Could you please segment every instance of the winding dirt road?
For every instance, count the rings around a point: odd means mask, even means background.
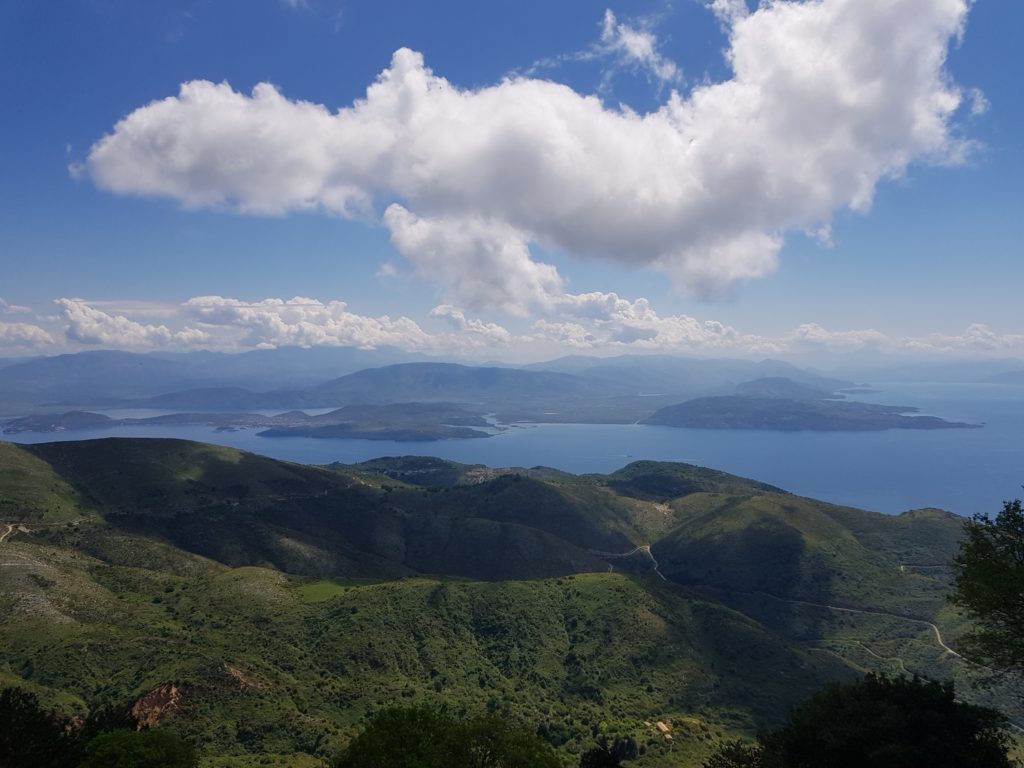
[[[5,539],[11,535],[15,530],[15,525],[11,523],[6,524],[7,528],[0,536],[0,543],[3,543]]]
[[[851,608],[807,601],[783,598],[764,592],[744,592],[738,594],[758,595],[786,603],[845,613],[885,617],[928,627],[932,632],[939,647],[946,653],[973,667],[982,666],[964,657],[946,643],[937,625],[929,621],[883,611]],[[643,544],[627,552],[615,553],[591,550],[591,553],[607,559],[622,559],[641,553],[651,560],[654,570],[663,581],[669,582],[662,572],[649,544]],[[907,669],[901,657],[884,657],[862,644],[858,643],[869,655],[884,661],[897,661],[906,674]],[[910,565],[900,564],[900,570],[905,573],[908,568],[943,568],[949,566],[941,565]],[[848,661],[829,649],[809,648],[808,650],[829,653],[844,661]],[[1024,735],[1024,727],[1012,722],[1008,722],[1009,727]]]
[[[654,572],[660,577],[662,581],[668,582],[668,580],[661,571],[659,564],[652,552],[649,544],[644,544],[636,547],[632,550],[622,553],[614,553],[596,550],[588,550],[593,554],[606,559],[622,559],[630,557],[638,553],[642,553],[652,562]]]
[[[889,657],[884,657],[874,651],[863,643],[859,642],[853,643],[873,657],[882,661],[891,662],[896,662],[900,668],[901,672],[905,675],[910,676],[911,673],[908,670],[902,657],[897,656]]]
[[[764,592],[746,592],[741,594],[760,595],[782,602],[846,613],[886,617],[929,627],[933,632],[936,641],[943,651],[971,665],[976,665],[962,656],[945,642],[937,625],[930,621],[882,611],[863,609],[850,608],[806,601],[784,598]],[[627,552],[619,553],[614,553],[595,550],[590,550],[592,554],[608,559],[619,559],[629,557],[642,552],[653,564],[655,573],[665,582],[669,581],[660,570],[659,563],[652,553],[650,544],[642,544]],[[933,566],[916,566],[920,567],[935,567]]]
[[[916,565],[918,564],[900,564],[900,569],[901,573],[906,573],[908,569],[921,569],[925,570],[938,569],[952,569],[954,565],[950,564]]]
[[[745,594],[753,594],[762,595],[782,602],[855,614],[880,616],[909,622],[928,627],[932,630],[939,646],[946,652],[970,664],[974,664],[946,644],[938,627],[933,623],[929,621],[887,612],[861,609],[856,609],[784,598],[762,592],[753,592]]]

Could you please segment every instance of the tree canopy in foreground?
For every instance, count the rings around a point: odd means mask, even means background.
[[[75,745],[65,728],[65,722],[52,711],[41,706],[35,694],[17,687],[7,687],[0,691],[0,768],[14,768],[31,765],[37,768],[60,768],[74,759]]]
[[[992,666],[1003,668],[1024,668],[1024,513],[1020,500],[1004,503],[1004,509],[993,519],[986,515],[976,515],[965,523],[965,536],[954,562],[955,576],[951,601],[966,610],[976,629],[960,641],[965,653]]]
[[[194,746],[178,734],[159,728],[137,730],[137,723],[124,707],[104,706],[95,708],[85,719],[70,720],[43,706],[33,692],[17,687],[7,687],[0,690],[0,768],[147,768],[196,768],[198,760]]]
[[[196,768],[199,759],[192,744],[177,734],[163,729],[149,729],[140,731],[130,730],[118,730],[100,734],[89,743],[84,761],[80,764],[80,768]]]
[[[494,715],[458,720],[428,708],[389,708],[376,715],[365,728],[333,762],[334,768],[560,768],[561,764],[552,747],[534,732]]]
[[[1011,768],[1005,718],[994,710],[957,702],[952,685],[913,678],[870,675],[854,683],[833,683],[793,710],[786,724],[776,730],[760,734],[756,745],[732,743],[723,747],[704,766],[712,768]]]

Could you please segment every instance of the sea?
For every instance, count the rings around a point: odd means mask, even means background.
[[[220,431],[201,426],[137,426],[55,433],[27,433],[4,435],[1,439],[23,443],[90,439],[117,436],[181,438],[229,446],[288,461],[310,464],[353,463],[384,456],[429,455],[466,463],[502,467],[547,466],[574,473],[608,473],[640,459],[688,462],[763,481],[800,495],[889,514],[932,506],[963,515],[998,512],[1005,500],[1024,496],[1024,387],[987,384],[910,383],[875,383],[870,391],[850,395],[852,399],[885,404],[915,406],[924,414],[983,425],[979,429],[893,430],[867,432],[799,432],[693,429],[639,425],[511,424],[490,438],[415,442],[258,436],[258,430]],[[113,417],[149,416],[168,411],[102,411]]]

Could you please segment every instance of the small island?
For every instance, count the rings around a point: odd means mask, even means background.
[[[25,432],[58,432],[127,426],[165,426],[204,425],[223,431],[242,429],[261,429],[260,436],[277,437],[293,436],[319,438],[343,438],[377,440],[426,441],[459,438],[482,438],[491,436],[494,428],[485,418],[458,405],[447,403],[399,403],[386,405],[348,405],[323,414],[311,416],[302,411],[293,411],[273,416],[248,413],[178,413],[142,418],[111,418],[105,415],[84,411],[73,411],[61,414],[32,415],[6,421],[2,425],[3,434],[14,434]]]
[[[774,397],[744,396],[733,395],[697,398],[661,409],[640,423],[676,427],[715,429],[747,429],[793,431],[874,431],[892,429],[913,429],[926,430],[960,428],[977,428],[982,425],[950,421],[934,416],[916,415],[918,408],[828,399],[789,399]]]
[[[660,408],[653,413],[601,399],[594,403],[580,398],[564,411],[497,408],[497,418],[504,424],[523,422],[639,424],[708,429],[748,429],[793,431],[872,431],[892,429],[925,429],[976,428],[982,425],[950,421],[936,416],[920,415],[915,407],[873,404],[849,400],[842,393],[815,386],[807,386],[782,377],[768,377],[732,385],[725,393],[700,397]],[[501,430],[487,414],[491,403],[402,402],[385,404],[353,403],[316,416],[297,409],[273,415],[231,412],[194,412],[172,413],[143,418],[112,418],[103,414],[79,410],[58,414],[35,414],[0,423],[3,433],[36,432],[58,432],[136,426],[207,426],[219,431],[254,429],[264,437],[297,437],[408,441],[427,441],[489,437]]]

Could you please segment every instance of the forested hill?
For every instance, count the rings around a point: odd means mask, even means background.
[[[353,466],[310,467],[184,441],[113,439],[20,446],[0,443],[0,683],[24,685],[70,713],[113,701],[152,702],[152,719],[198,740],[208,765],[317,765],[341,746],[370,712],[396,702],[435,705],[469,713],[491,711],[537,725],[570,763],[601,738],[631,745],[637,765],[697,765],[719,740],[776,722],[825,680],[848,678],[865,669],[902,670],[965,681],[971,668],[936,642],[955,643],[960,621],[946,609],[947,569],[962,527],[957,517],[931,509],[888,517],[801,498],[761,483],[685,464],[637,462],[609,475],[576,476],[544,468],[497,469],[415,457],[384,459]],[[964,695],[1009,706],[1013,698],[1002,688],[982,692],[963,685]],[[653,725],[659,721],[671,728],[671,742]]]

